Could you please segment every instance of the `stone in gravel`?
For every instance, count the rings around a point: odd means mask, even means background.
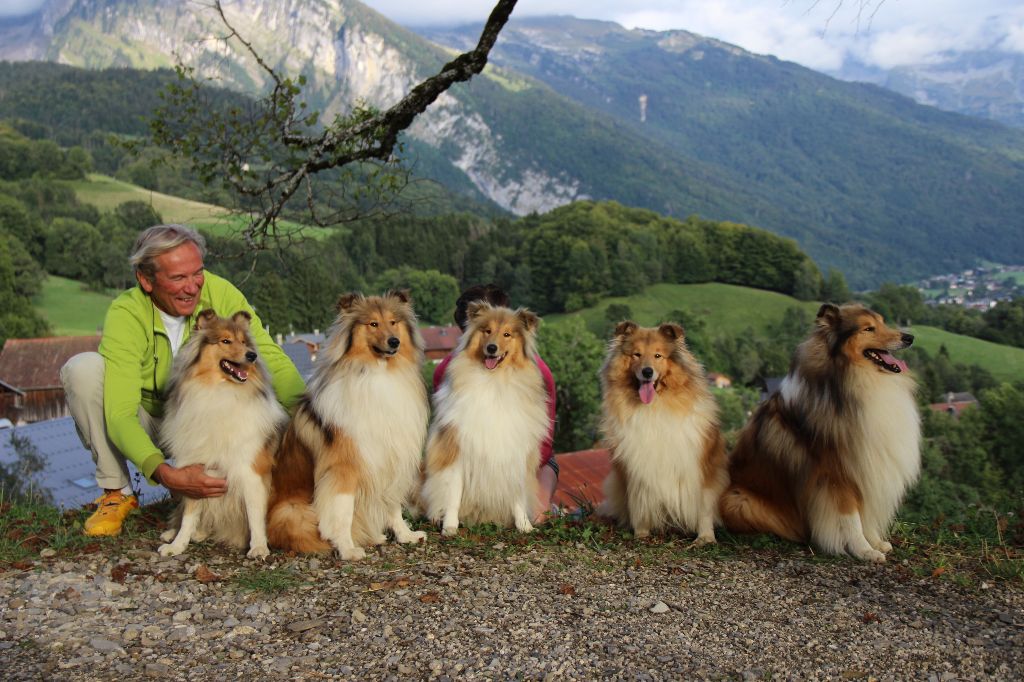
[[[113,652],[121,655],[125,655],[125,652],[121,645],[117,643],[107,639],[97,637],[89,640],[90,646],[100,652],[109,653]]]
[[[356,623],[362,623],[366,621],[366,616],[358,609],[353,609],[352,614],[352,621]]]
[[[180,623],[185,622],[191,619],[192,615],[191,611],[180,611],[173,614],[172,621],[176,623]]]
[[[314,619],[310,620],[304,620],[292,622],[287,626],[290,631],[295,632],[304,632],[325,625],[327,621],[323,619]]]
[[[233,616],[228,616],[223,622],[223,626],[228,628],[232,628],[239,625],[240,621]]]
[[[669,611],[670,609],[667,604],[661,601],[657,601],[650,609],[650,613],[659,614],[664,613]]]
[[[44,548],[40,553],[40,558],[50,558],[55,557],[57,553],[55,549],[49,548]]]
[[[147,677],[157,678],[170,677],[171,675],[171,668],[165,664],[159,663],[148,663],[145,667],[144,672]]]
[[[9,608],[14,609],[18,609],[24,607],[27,602],[23,599],[19,598],[15,598],[9,601]]]

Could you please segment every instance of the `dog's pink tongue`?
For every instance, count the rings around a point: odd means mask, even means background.
[[[882,359],[887,363],[899,367],[901,372],[908,372],[908,367],[905,362],[889,353],[883,351],[881,354]]]
[[[247,371],[240,368],[237,368],[235,371],[236,376],[243,381],[247,380],[248,375]]]
[[[499,363],[499,358],[495,357],[487,357],[484,361],[485,366],[490,370],[495,369]]]
[[[639,396],[643,404],[650,404],[653,400],[655,396],[655,387],[653,382],[645,382],[640,385],[639,390]]]

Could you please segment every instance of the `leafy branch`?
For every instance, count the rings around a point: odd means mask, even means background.
[[[179,63],[176,67],[178,81],[161,93],[162,102],[150,124],[153,140],[187,162],[193,172],[206,186],[216,182],[239,197],[250,219],[243,233],[247,249],[254,252],[268,248],[270,242],[290,238],[296,231],[280,225],[287,204],[296,197],[304,197],[310,222],[322,227],[360,216],[370,201],[394,191],[401,181],[394,153],[400,134],[443,93],[457,82],[467,81],[485,68],[490,51],[516,4],[516,0],[497,0],[475,48],[446,63],[439,72],[418,84],[396,104],[383,111],[358,101],[347,114],[336,116],[330,124],[321,125],[319,112],[311,110],[302,98],[305,76],[285,77],[272,68],[229,21],[219,0],[211,5],[228,32],[222,40],[237,41],[274,84],[269,92],[248,105],[214,106],[192,68]],[[319,174],[337,169],[338,173],[330,179],[346,192],[343,204],[324,205],[314,199],[313,179]]]

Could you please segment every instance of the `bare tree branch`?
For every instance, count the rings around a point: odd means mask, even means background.
[[[302,76],[295,80],[277,73],[227,19],[220,0],[214,0],[212,7],[228,31],[223,40],[237,40],[274,83],[272,91],[257,101],[255,114],[246,119],[236,109],[224,114],[207,111],[197,103],[201,95],[191,69],[178,65],[179,78],[187,83],[169,94],[170,105],[158,112],[152,125],[155,141],[166,145],[187,159],[205,182],[219,181],[247,200],[250,222],[243,232],[247,248],[256,251],[267,248],[267,242],[283,236],[278,224],[286,207],[305,184],[305,205],[314,224],[322,224],[313,197],[313,177],[325,171],[369,163],[390,164],[400,135],[422,113],[455,83],[467,81],[484,70],[490,53],[518,0],[497,0],[475,48],[446,63],[438,73],[415,86],[404,98],[383,112],[358,103],[348,115],[336,117],[331,124],[319,128],[319,112],[307,112],[305,103],[298,100],[306,81]]]

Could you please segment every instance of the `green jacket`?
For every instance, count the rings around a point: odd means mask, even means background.
[[[108,438],[148,478],[166,458],[141,426],[138,415],[140,405],[153,417],[163,416],[164,398],[162,391],[166,385],[172,362],[171,347],[161,318],[150,297],[138,285],[118,296],[111,304],[106,314],[99,351],[105,362],[104,387],[104,412]],[[290,411],[304,390],[304,382],[291,360],[272,339],[241,292],[228,281],[206,271],[198,305],[186,324],[185,339],[190,335],[199,312],[212,307],[218,315],[228,317],[242,309],[252,315],[251,334],[272,377],[272,384],[280,403]]]

